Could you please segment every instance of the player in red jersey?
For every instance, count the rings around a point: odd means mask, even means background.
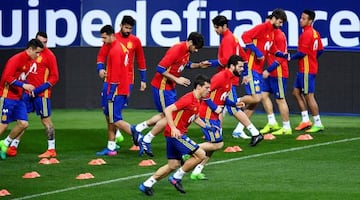
[[[128,77],[130,92],[131,92],[133,87],[134,81],[134,62],[136,58],[137,65],[140,76],[140,91],[145,91],[146,87],[146,65],[144,53],[140,39],[131,33],[134,25],[135,25],[135,20],[131,16],[125,15],[122,20],[120,26],[120,31],[115,34],[116,39],[126,46],[129,51],[129,61],[128,70],[129,68]],[[104,62],[105,64],[109,49],[109,45],[104,44],[100,49],[98,54],[97,59],[98,70],[105,69]],[[115,141],[118,143],[124,139],[120,131],[117,128],[116,133],[114,130],[115,128],[108,124],[108,132],[109,138],[115,137]],[[103,100],[102,101],[102,107],[106,107],[107,105],[106,95],[102,95]],[[105,79],[104,82],[102,93],[105,93],[107,87]],[[129,103],[127,101],[126,105]]]
[[[212,19],[213,25],[216,33],[222,36],[221,42],[218,51],[218,60],[210,60],[212,67],[218,67],[218,71],[221,71],[225,69],[229,59],[233,55],[240,55],[245,62],[245,66],[247,63],[247,55],[243,49],[240,45],[237,37],[232,33],[228,27],[228,20],[224,15],[219,15]],[[237,94],[236,89],[239,85],[239,77],[235,77],[232,82],[232,87],[230,91],[229,98],[233,101],[237,101],[238,97]],[[241,132],[233,132],[232,137],[237,138],[249,139],[245,132],[241,130]],[[226,111],[231,115],[233,115],[240,110],[240,108],[228,106],[226,106]]]
[[[35,89],[34,85],[26,83],[25,80],[34,68],[33,61],[38,58],[44,47],[40,41],[36,39],[33,39],[29,41],[25,50],[11,57],[6,64],[3,70],[0,83],[0,107],[2,112],[1,116],[0,131],[1,136],[6,130],[9,123],[16,121],[16,125],[12,129],[9,134],[4,140],[0,140],[0,155],[1,159],[5,159],[7,150],[12,141],[22,132],[28,127],[28,118],[25,103],[21,99],[24,89],[31,93]]]
[[[192,169],[206,157],[203,149],[199,148],[199,145],[188,137],[187,134],[189,125],[193,122],[204,128],[206,127],[205,122],[201,120],[198,116],[199,109],[201,100],[209,95],[210,87],[210,79],[202,75],[198,75],[194,82],[194,87],[193,91],[186,94],[179,99],[179,100],[165,108],[164,113],[167,120],[167,124],[164,133],[166,141],[166,149],[168,162],[157,170],[156,172],[138,187],[140,191],[149,196],[153,195],[153,190],[152,188],[155,183],[168,175],[173,171],[179,168],[175,173],[168,178],[169,182],[181,193],[185,193],[181,183],[184,174]],[[184,154],[192,155],[180,168],[181,161]]]
[[[324,127],[320,119],[318,104],[317,104],[314,93],[315,91],[315,78],[318,72],[318,58],[323,52],[323,46],[320,35],[312,26],[315,18],[315,12],[311,10],[304,10],[301,15],[300,21],[300,25],[303,29],[303,31],[299,38],[297,52],[291,56],[291,60],[298,59],[298,71],[294,85],[293,95],[294,95],[297,101],[302,117],[302,122],[294,130],[302,130],[306,128],[311,126],[311,129],[305,131],[311,133],[318,132],[324,130]],[[307,107],[308,106],[310,110],[314,120],[314,126],[309,119]]]
[[[122,130],[131,135],[130,124],[122,119],[122,111],[125,106],[130,91],[129,87],[128,70],[129,57],[128,56],[129,52],[125,45],[116,40],[114,30],[111,25],[106,25],[100,29],[102,40],[104,44],[109,45],[109,50],[107,58],[107,70],[105,73],[105,69],[100,69],[98,74],[106,75],[107,88],[106,95],[107,101],[107,105],[104,109],[104,113],[106,114],[108,121],[109,125]],[[117,155],[115,137],[109,138],[107,146],[102,151],[95,153],[98,155],[106,155],[113,156]]]
[[[267,113],[268,122],[263,129],[259,130],[262,134],[270,132],[272,127],[278,126],[274,113],[273,108],[272,102],[270,98],[270,94],[274,95],[276,102],[278,106],[283,123],[283,127],[273,131],[272,133],[273,135],[292,134],[289,118],[289,110],[288,105],[285,98],[287,85],[288,75],[289,77],[288,62],[286,58],[277,57],[272,53],[268,53],[267,58],[268,67],[263,72],[263,82],[262,103],[266,113]],[[285,34],[279,29],[274,30],[274,45],[281,51],[287,53],[287,43]]]
[[[176,44],[169,48],[165,55],[157,66],[157,69],[151,83],[155,105],[159,113],[151,118],[139,124],[132,126],[133,139],[135,144],[140,143],[140,148],[139,155],[142,155],[144,152],[151,157],[153,156],[151,148],[151,140],[164,129],[166,125],[166,119],[163,110],[169,105],[170,105],[177,100],[175,86],[178,84],[187,87],[191,84],[190,80],[181,76],[181,72],[186,68],[190,69],[195,68],[205,68],[209,66],[209,62],[192,63],[189,59],[191,54],[196,52],[203,47],[204,41],[203,36],[199,33],[193,32],[188,35],[187,40]],[[150,126],[154,126],[144,137],[139,133]]]
[[[262,86],[262,77],[263,69],[265,61],[265,57],[269,51],[273,53],[277,51],[276,45],[273,45],[274,34],[274,30],[280,28],[287,19],[287,17],[284,10],[280,9],[275,9],[271,15],[271,19],[261,24],[257,25],[251,29],[243,33],[242,38],[247,47],[248,63],[248,68],[245,72],[243,79],[245,86],[246,96],[241,97],[241,101],[246,103],[246,108],[245,112],[249,118],[255,110],[257,105],[261,100]],[[287,54],[279,51],[275,55],[287,58]],[[244,128],[239,123],[234,132],[239,131]]]
[[[44,49],[36,60],[33,64],[34,68],[29,74],[26,81],[36,87],[32,94],[24,93],[23,99],[27,107],[27,111],[28,113],[36,111],[36,114],[40,116],[41,121],[44,126],[45,130],[48,140],[48,150],[39,156],[40,158],[49,157],[56,157],[55,144],[55,130],[51,118],[51,102],[50,100],[52,88],[59,80],[58,68],[56,58],[52,51],[47,48],[47,42],[48,40],[46,32],[38,32],[35,38],[42,42]],[[20,142],[21,137],[24,133],[23,131],[17,138],[13,140],[7,152],[7,156],[16,156],[17,152],[17,148]]]
[[[211,79],[210,95],[201,104],[199,114],[200,118],[212,127],[219,127],[213,131],[206,128],[201,129],[206,141],[198,145],[206,152],[207,157],[199,164],[195,168],[190,177],[193,180],[203,180],[207,179],[202,172],[203,168],[215,151],[220,149],[223,147],[222,126],[220,120],[223,106],[239,107],[240,108],[246,105],[242,102],[237,102],[237,98],[234,102],[230,97],[233,79],[238,78],[244,69],[244,63],[242,58],[237,55],[233,55],[229,58],[225,69],[214,75]],[[262,139],[262,137],[246,115],[241,110],[236,112],[234,116],[247,127],[250,132],[257,138],[255,142],[259,143]],[[256,145],[252,141],[251,145]]]

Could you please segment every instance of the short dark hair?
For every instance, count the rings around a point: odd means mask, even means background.
[[[287,21],[287,16],[284,10],[279,8],[278,8],[274,10],[273,11],[271,15],[271,16],[276,18],[277,19],[282,19],[284,23],[285,22]]]
[[[101,34],[106,33],[108,35],[114,34],[115,33],[113,27],[110,25],[106,25],[102,27],[100,31]]]
[[[315,18],[315,12],[314,11],[309,9],[306,9],[302,12],[309,16],[310,21],[311,20],[314,20]]]
[[[28,43],[26,48],[28,49],[29,48],[35,49],[39,47],[42,48],[44,48],[44,46],[41,42],[40,40],[33,38],[35,39],[31,39]]]
[[[198,85],[203,86],[205,85],[205,82],[210,83],[210,78],[207,76],[202,74],[198,74],[195,79],[194,84],[194,90]]]
[[[216,16],[216,17],[212,19],[213,24],[217,26],[222,26],[226,24],[227,26],[228,24],[228,20],[225,16],[221,15],[220,15]]]
[[[203,35],[197,32],[191,32],[187,39],[187,41],[190,41],[191,40],[193,44],[196,48],[197,49],[199,49],[203,47],[204,45],[204,39]]]
[[[48,38],[47,33],[42,31],[41,31],[37,32],[37,33],[35,37],[37,38],[39,36],[46,38]]]
[[[229,69],[230,67],[230,65],[234,65],[236,66],[240,60],[242,63],[243,61],[242,57],[241,57],[237,55],[233,55],[231,56],[230,57],[228,61],[227,66]]]
[[[124,15],[126,16],[123,16],[123,18],[121,22],[121,25],[123,25],[127,24],[131,26],[134,26],[136,22],[134,18],[128,15]]]

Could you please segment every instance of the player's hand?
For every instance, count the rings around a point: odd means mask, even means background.
[[[140,86],[140,91],[145,91],[145,90],[147,86],[146,82],[141,81]]]
[[[199,63],[199,67],[202,68],[207,68],[207,67],[211,66],[211,61],[210,63],[207,59],[206,61],[202,61]]]
[[[35,88],[36,87],[31,84],[24,83],[23,86],[23,88],[31,93],[32,93],[32,92]]]
[[[183,86],[188,87],[191,83],[192,82],[188,79],[183,77],[180,77],[176,79],[176,83]]]
[[[242,83],[240,84],[248,84],[250,80],[249,76],[244,76],[242,80]]]
[[[221,106],[217,106],[216,110],[214,112],[218,114],[222,113],[224,108],[224,107],[222,104]]]
[[[181,138],[182,134],[181,134],[180,130],[179,130],[176,128],[172,128],[171,131],[171,137],[176,138]]]
[[[236,106],[239,108],[241,108],[245,107],[246,104],[244,102],[240,101],[239,100],[236,104]]]
[[[107,76],[107,74],[105,70],[103,69],[102,68],[99,72],[99,77],[103,79]]]
[[[268,77],[270,73],[266,70],[264,70],[262,74],[262,76],[264,79],[268,78]]]

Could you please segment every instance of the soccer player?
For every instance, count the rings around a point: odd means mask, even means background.
[[[225,69],[219,72],[212,77],[211,80],[210,94],[208,98],[204,99],[201,104],[199,114],[200,118],[212,127],[219,127],[214,130],[210,130],[207,128],[202,128],[202,131],[205,137],[205,141],[199,145],[202,149],[206,151],[206,158],[199,164],[195,168],[190,177],[193,180],[204,180],[208,178],[202,173],[203,168],[215,151],[221,149],[223,146],[223,141],[220,117],[221,116],[222,108],[225,106],[238,107],[240,108],[246,105],[242,102],[237,102],[236,98],[234,102],[230,97],[232,85],[234,79],[239,77],[244,69],[244,61],[240,56],[236,55],[232,55],[228,60]],[[253,134],[259,135],[258,131],[243,112],[238,110],[234,116],[242,123],[247,127],[249,127],[249,131]],[[242,116],[238,114],[242,112]]]
[[[23,99],[27,107],[27,111],[28,113],[36,111],[36,114],[40,116],[41,122],[44,126],[48,141],[48,150],[38,156],[41,158],[56,157],[57,154],[55,148],[55,131],[53,123],[51,119],[51,103],[50,99],[51,95],[52,87],[58,82],[59,78],[58,68],[56,58],[52,51],[47,48],[47,44],[48,38],[46,32],[38,32],[35,37],[43,44],[44,48],[40,55],[38,59],[36,59],[32,66],[33,67],[29,74],[26,81],[36,87],[32,93],[24,92]],[[13,140],[7,152],[7,156],[16,156],[17,152],[17,148],[19,144],[21,137],[24,133],[23,131],[17,138]]]
[[[288,105],[285,98],[286,93],[287,83],[289,73],[288,68],[288,63],[287,59],[281,57],[277,57],[272,53],[268,53],[267,58],[268,67],[263,72],[263,82],[262,103],[265,110],[267,114],[268,122],[263,129],[259,130],[261,134],[267,133],[271,131],[271,127],[274,127],[277,123],[273,110],[273,106],[272,102],[270,98],[270,94],[274,95],[276,102],[278,106],[283,123],[283,127],[277,130],[272,132],[273,135],[292,134],[289,118],[289,110]],[[281,52],[287,53],[287,43],[285,34],[279,29],[274,30],[274,44]]]
[[[251,117],[257,105],[261,101],[262,85],[262,76],[265,59],[266,54],[270,51],[270,47],[274,49],[271,51],[276,51],[275,45],[272,45],[274,37],[274,30],[280,28],[287,19],[285,12],[281,9],[275,9],[271,15],[271,19],[263,23],[258,25],[247,31],[243,32],[242,38],[247,47],[248,63],[247,76],[242,77],[245,84],[246,96],[241,97],[241,101],[247,105],[245,112],[249,118]],[[237,132],[243,129],[243,126],[239,123],[233,132]],[[286,57],[282,52],[278,52],[276,55]],[[271,130],[276,130],[279,128],[274,126]]]
[[[116,40],[114,30],[111,25],[104,25],[100,31],[102,40],[104,44],[109,46],[109,49],[107,59],[107,70],[105,73],[105,69],[100,69],[99,72],[100,77],[106,77],[107,87],[106,93],[107,105],[104,109],[104,112],[108,121],[108,126],[120,129],[131,135],[130,124],[123,120],[122,111],[126,104],[129,93],[128,65],[129,61],[128,56],[129,52],[125,45]],[[115,138],[113,133],[112,138],[109,137],[107,145],[103,150],[97,153],[97,155],[104,155],[113,156],[117,155]]]
[[[223,36],[218,50],[218,60],[210,60],[212,67],[218,67],[218,71],[221,71],[225,69],[229,59],[233,55],[240,55],[244,61],[247,61],[247,57],[245,52],[242,47],[241,47],[237,38],[230,30],[228,27],[228,20],[224,15],[219,15],[212,19],[212,21],[216,34]],[[239,77],[234,77],[233,79],[232,86],[229,97],[233,102],[238,100],[236,89],[239,85]],[[249,139],[245,132],[241,130],[241,131],[237,132],[233,132],[233,137],[238,138]],[[232,107],[226,105],[226,109],[230,115],[233,115],[240,110],[238,107]]]
[[[135,21],[133,17],[125,15],[122,20],[120,26],[120,31],[115,34],[116,39],[120,41],[121,43],[125,45],[129,52],[128,57],[129,55],[128,75],[130,91],[131,92],[133,87],[134,81],[134,62],[136,57],[137,64],[141,79],[140,82],[140,91],[145,91],[146,87],[146,65],[144,53],[140,39],[131,33],[134,25],[135,25]],[[109,45],[104,44],[100,49],[97,58],[97,62],[98,70],[105,69],[104,63],[105,63],[109,50]],[[109,124],[107,118],[108,128],[108,136],[110,141],[115,136],[115,140],[118,144],[123,141],[124,138],[121,133],[117,128],[115,133],[115,127]],[[107,106],[107,102],[105,93],[107,89],[106,79],[104,81],[102,92],[102,106],[103,108]],[[98,153],[101,154],[106,155],[106,151]],[[126,101],[126,106],[128,103]]]
[[[165,129],[164,134],[166,141],[166,151],[168,162],[157,170],[156,172],[138,187],[140,191],[149,196],[153,195],[153,185],[160,180],[168,175],[173,171],[179,168],[176,172],[168,178],[169,182],[181,193],[186,193],[182,186],[182,178],[184,174],[192,169],[205,158],[205,152],[192,140],[187,135],[188,128],[192,121],[204,128],[208,126],[198,117],[199,108],[201,100],[209,95],[210,87],[210,81],[208,77],[200,75],[195,78],[193,91],[186,94],[179,99],[179,100],[165,108],[164,113],[167,120],[167,125]],[[181,161],[184,154],[192,155],[179,169]]]
[[[176,44],[169,48],[165,55],[157,66],[157,69],[151,83],[155,105],[159,113],[158,114],[143,122],[136,125],[132,126],[133,139],[134,144],[139,144],[140,149],[139,154],[141,156],[145,152],[148,156],[153,157],[153,153],[151,147],[151,140],[165,128],[167,122],[163,112],[166,107],[172,104],[176,101],[176,92],[175,88],[176,84],[186,87],[188,87],[191,83],[189,79],[180,76],[182,71],[186,68],[205,68],[209,66],[209,62],[192,63],[189,59],[191,53],[194,53],[203,47],[204,41],[203,36],[199,33],[193,32],[188,35],[187,40]],[[139,133],[150,126],[154,126],[144,137]]]
[[[301,110],[302,122],[294,130],[303,130],[311,126],[306,132],[311,133],[319,132],[324,130],[324,127],[320,119],[319,110],[317,102],[316,102],[314,93],[315,91],[315,79],[318,72],[318,62],[317,58],[323,53],[323,46],[320,35],[312,26],[315,18],[315,12],[311,10],[304,10],[301,15],[300,21],[300,25],[303,29],[303,31],[299,38],[297,52],[291,56],[291,60],[298,59],[298,71],[294,85],[293,94],[295,97],[300,110]],[[314,120],[314,125],[312,126],[312,123],[309,118],[308,114],[307,105],[310,110]]]
[[[12,129],[9,134],[4,140],[0,140],[0,155],[1,159],[5,159],[7,150],[12,141],[22,132],[28,127],[28,118],[25,103],[21,99],[24,89],[31,93],[35,89],[34,85],[24,82],[31,71],[34,70],[33,61],[38,58],[44,47],[42,43],[37,39],[30,39],[25,50],[11,57],[6,64],[3,70],[0,83],[0,104],[1,112],[0,135],[4,134],[10,122],[16,121],[16,125]]]

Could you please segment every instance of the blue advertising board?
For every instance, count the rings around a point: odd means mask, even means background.
[[[287,36],[288,45],[294,49],[297,45],[298,37],[301,32],[299,25],[299,19],[303,9],[313,9],[316,13],[314,27],[320,32],[325,49],[360,51],[360,8],[355,0],[346,0],[329,2],[308,0],[292,1],[275,0],[269,1],[260,0],[256,1],[248,1],[230,0],[226,1],[212,0],[176,0],[172,1],[154,0],[131,0],[127,1],[111,0],[64,0],[60,1],[46,0],[1,0],[0,9],[0,48],[21,48],[25,46],[27,41],[34,36],[38,30],[44,30],[49,34],[49,47],[62,46],[100,46],[99,29],[106,24],[112,24],[117,32],[123,15],[131,15],[137,20],[133,31],[141,40],[144,46],[169,46],[181,40],[185,40],[188,34],[193,31],[199,31],[205,36],[205,46],[218,46],[220,39],[214,31],[210,20],[219,14],[224,15],[230,20],[229,27],[239,39],[244,31],[262,22],[267,15],[275,8],[281,8],[285,10],[289,21],[284,24],[283,30]]]

